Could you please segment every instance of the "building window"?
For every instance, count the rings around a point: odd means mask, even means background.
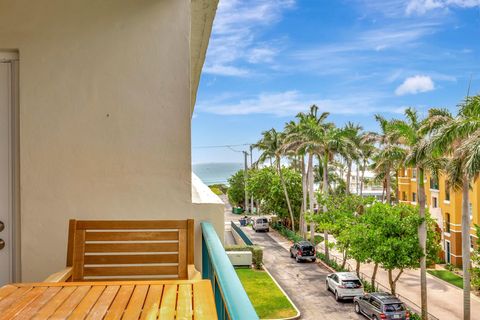
[[[446,213],[445,220],[445,232],[450,233],[450,214],[448,213]]]
[[[450,201],[450,191],[451,190],[447,189],[445,191],[445,201]]]
[[[408,200],[407,197],[407,193],[404,191],[403,190],[402,197],[403,201],[407,201]]]
[[[414,178],[415,179],[417,175],[417,173],[416,169],[412,169],[412,178]]]
[[[438,179],[436,179],[432,177],[430,179],[430,189],[439,190],[439,186]]]
[[[412,202],[416,202],[416,194],[414,191],[412,194]]]
[[[434,208],[438,208],[438,204],[437,197],[432,197],[432,207]]]

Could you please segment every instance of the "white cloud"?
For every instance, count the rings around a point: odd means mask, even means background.
[[[451,7],[470,8],[480,6],[480,0],[409,0],[405,10],[407,15],[411,14],[416,13],[420,15],[424,14],[429,11],[436,9],[447,8]]]
[[[276,22],[280,20],[284,11],[293,7],[296,0],[221,0],[219,5],[214,23],[206,60],[204,70],[205,73],[229,76],[244,76],[251,73],[248,67],[248,63],[267,63],[271,62],[279,50],[275,47],[275,42],[258,44],[258,39],[262,31]]]
[[[417,94],[418,93],[431,91],[435,89],[434,83],[429,76],[420,75],[416,75],[406,79],[395,91],[395,95]]]
[[[268,114],[278,116],[291,116],[295,115],[299,112],[306,111],[310,105],[315,104],[319,107],[321,111],[326,111],[335,114],[369,114],[377,112],[389,112],[394,113],[398,112],[398,107],[387,107],[378,101],[384,97],[376,93],[365,93],[348,96],[326,98],[302,93],[296,90],[288,90],[290,91],[262,93],[245,99],[236,100],[217,98],[210,101],[203,101],[198,103],[196,110],[199,112],[204,112],[222,115],[235,115]]]

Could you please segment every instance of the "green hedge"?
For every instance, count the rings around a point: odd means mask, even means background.
[[[252,261],[256,269],[261,269],[263,264],[263,250],[261,247],[253,245],[253,246],[234,245],[232,246],[227,246],[225,247],[225,251],[251,251],[252,253]]]
[[[317,250],[317,258],[321,260],[336,271],[339,272],[348,272],[348,270],[341,267],[341,265],[337,264],[336,261],[329,259],[331,260],[327,260],[325,254],[322,252],[318,252]]]
[[[291,230],[279,223],[273,223],[272,222],[271,227],[276,230],[283,236],[292,241],[296,242],[304,240],[301,236],[295,233]]]

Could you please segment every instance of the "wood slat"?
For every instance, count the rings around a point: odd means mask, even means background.
[[[74,238],[76,227],[76,220],[72,219],[69,222],[68,240],[67,247],[67,255],[66,266],[70,268],[73,264],[73,258],[74,242]]]
[[[44,292],[48,288],[44,287],[36,287],[30,290],[25,294],[15,300],[8,308],[8,310],[5,310],[0,313],[0,319],[3,320],[11,319],[18,314],[34,300]]]
[[[178,266],[133,266],[129,267],[84,267],[84,276],[118,276],[141,275],[176,275],[178,271]]]
[[[18,287],[16,286],[10,285],[6,285],[1,288],[0,289],[0,301],[18,289]]]
[[[193,290],[194,320],[204,320],[217,319],[217,315],[216,311],[215,304],[212,287],[210,281],[200,281],[193,284]]]
[[[148,285],[140,285],[136,286],[131,298],[126,309],[124,314],[123,319],[139,319],[147,294],[149,287]]]
[[[149,289],[148,293],[143,309],[141,316],[141,320],[156,320],[158,316],[163,289],[163,285],[152,285]]]
[[[79,286],[59,307],[55,312],[49,319],[66,319],[83,299],[91,289],[91,286]]]
[[[182,284],[184,285],[179,285],[178,289],[177,306],[177,314],[176,318],[179,319],[186,319],[184,320],[192,319],[193,312],[192,309],[192,289],[190,284]]]
[[[162,263],[178,263],[178,256],[177,252],[172,254],[146,254],[124,255],[85,255],[84,260],[85,265],[96,264],[139,264]]]
[[[195,227],[193,219],[188,219],[187,222],[187,235],[188,239],[187,246],[187,253],[188,263],[186,264],[194,264],[194,254],[195,250],[194,245],[194,238],[195,240],[194,233],[194,227]]]
[[[86,320],[92,320],[103,319],[114,299],[116,295],[120,288],[119,284],[114,286],[109,286],[104,290],[102,294],[97,301],[86,318]]]
[[[133,285],[126,285],[121,287],[105,317],[104,320],[114,320],[121,319],[123,313],[126,306],[129,301],[135,286]]]
[[[121,252],[178,252],[178,243],[85,243],[85,252],[92,253],[99,253],[106,252],[110,253]]]
[[[77,221],[76,229],[80,229],[89,230],[101,230],[122,229],[126,230],[131,229],[187,229],[187,220],[117,220],[119,221],[111,220],[85,220],[81,221]]]
[[[10,294],[1,301],[0,302],[0,315],[16,301],[25,294],[33,288],[30,286],[28,287],[21,287],[16,290]]]
[[[72,286],[73,287],[66,287],[61,289],[57,294],[53,296],[53,298],[44,305],[32,319],[33,320],[41,320],[48,319],[67,298],[75,291],[76,287]]]
[[[105,289],[105,286],[93,286],[74,310],[69,317],[69,320],[81,320],[85,318],[88,314],[101,295]]]
[[[34,300],[19,313],[13,320],[27,320],[32,318],[32,315],[36,313],[47,303],[61,290],[61,287],[36,287],[38,288],[42,288],[46,289],[43,294],[38,297]]]
[[[176,312],[177,287],[177,285],[165,285],[164,287],[164,291],[161,303],[159,320],[160,319],[165,320],[174,320]]]
[[[178,240],[178,232],[174,231],[170,231],[158,232],[150,231],[148,232],[143,232],[86,232],[86,241],[159,241],[174,240]]]

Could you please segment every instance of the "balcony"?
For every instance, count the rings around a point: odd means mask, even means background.
[[[174,319],[203,319],[256,320],[258,317],[224,250],[223,246],[211,222],[201,222],[202,276],[189,264],[193,262],[194,220],[118,221],[97,220],[81,221],[71,220],[69,234],[69,246],[71,250],[67,257],[67,268],[51,276],[44,282],[11,284],[0,288],[0,309],[5,319],[15,316],[21,317],[44,316],[55,318],[65,318],[69,315],[92,319],[114,318],[121,317],[131,319],[157,318]]]

